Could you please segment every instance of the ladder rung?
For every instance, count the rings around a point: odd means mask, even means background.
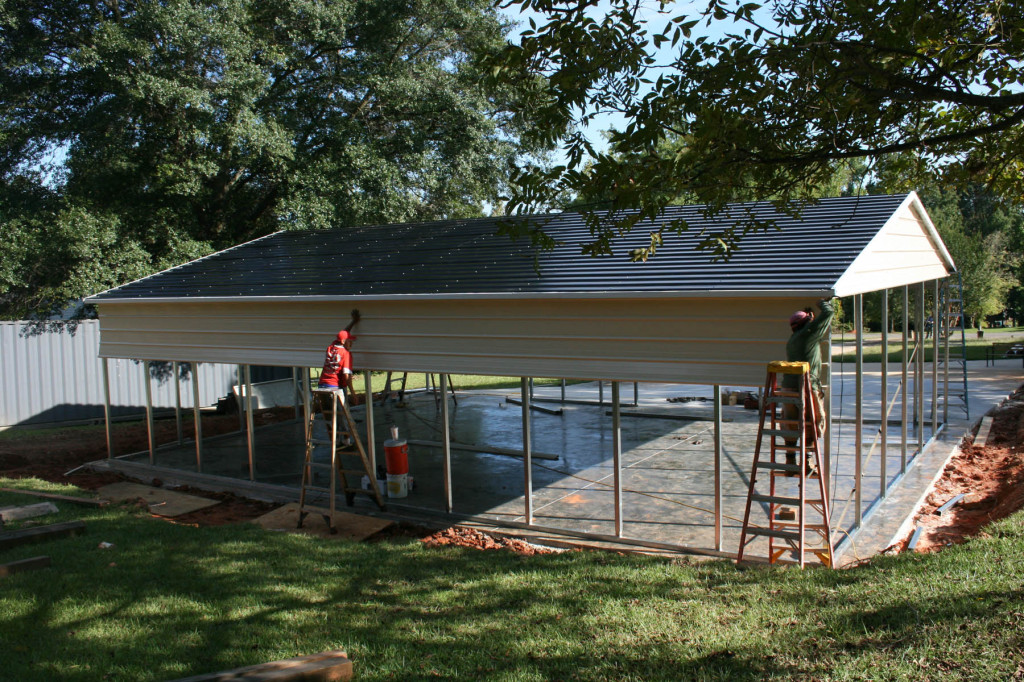
[[[365,475],[368,473],[362,469],[340,469],[341,473],[345,474],[358,475]]]
[[[811,524],[805,523],[804,526],[805,530],[823,533],[829,530],[825,524]],[[791,527],[795,528],[799,526],[798,521],[783,521],[775,518],[772,523],[776,528],[781,527]]]
[[[799,472],[800,466],[796,464],[789,464],[777,462],[772,462],[767,460],[765,461],[758,461],[757,466],[759,468],[776,470],[781,471],[786,471]]]
[[[816,469],[811,472],[806,474],[805,477],[808,480],[817,480],[819,477]],[[781,471],[772,471],[771,474],[773,476],[785,476],[785,473]],[[795,472],[799,474],[799,465],[794,465]],[[796,479],[796,476],[786,476],[788,478]]]
[[[750,496],[752,501],[784,505],[798,506],[800,502],[799,498],[754,494]],[[805,499],[805,504],[821,504],[823,501],[816,499]]]
[[[778,394],[774,394],[769,396],[765,399],[767,403],[782,403],[799,405],[802,402],[799,396],[781,396]]]
[[[302,488],[308,491],[312,491],[324,493],[329,493],[331,488],[325,487],[316,486],[308,484]]]
[[[325,445],[329,446],[331,443],[331,439],[315,439],[315,438],[310,441],[315,445]],[[339,440],[337,443],[337,449],[348,448],[348,447],[355,448],[354,444],[347,445],[343,443]]]
[[[746,529],[747,534],[778,538],[786,540],[791,540],[795,542],[800,542],[801,538],[800,533],[798,532],[785,531],[759,527],[750,527]]]
[[[800,453],[800,446],[798,445],[789,446],[787,445],[775,444],[774,447],[776,451],[796,453]],[[805,449],[808,456],[816,454],[816,449],[810,446]]]
[[[773,436],[797,439],[802,435],[802,432],[797,430],[769,429],[764,429],[763,434],[770,437]]]
[[[312,468],[313,467],[325,468],[329,469],[332,465],[330,463],[310,461],[304,462],[304,466]]]
[[[375,497],[374,492],[371,490],[360,488],[350,487],[346,487],[342,490],[346,493],[359,493],[364,494],[371,497]]]

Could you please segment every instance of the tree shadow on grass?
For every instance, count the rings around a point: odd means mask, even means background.
[[[974,573],[972,580],[956,579],[991,560],[995,542],[1000,556],[1020,555],[1020,534],[968,544],[947,555],[883,558],[870,566],[847,571],[772,569],[737,571],[729,562],[672,562],[652,557],[576,552],[525,557],[510,552],[426,547],[414,540],[370,544],[324,540],[242,526],[195,529],[134,517],[123,509],[91,513],[87,535],[46,544],[54,568],[9,579],[0,597],[0,624],[9,679],[168,679],[338,648],[348,650],[360,679],[748,679],[846,676],[967,678],[965,665],[995,673],[1016,668],[998,661],[1022,646],[1020,609],[1021,561],[1004,562],[999,572]],[[1,561],[42,553],[38,547],[5,552]],[[97,548],[101,540],[115,544],[111,551]]]

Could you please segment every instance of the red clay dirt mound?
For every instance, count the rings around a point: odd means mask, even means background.
[[[1024,452],[1021,447],[1024,442],[1024,386],[987,415],[993,420],[984,444],[974,445],[977,434],[965,437],[958,452],[953,456],[915,520],[916,525],[923,528],[916,547],[918,552],[932,552],[953,544],[958,544],[979,533],[986,524],[1009,515],[1024,507]],[[959,494],[965,494],[964,498],[941,516],[937,515],[937,509]],[[910,538],[901,543],[904,549]]]

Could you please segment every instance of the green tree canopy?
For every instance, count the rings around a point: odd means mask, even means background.
[[[473,215],[498,196],[515,158],[537,147],[519,139],[522,127],[511,106],[534,82],[526,78],[511,86],[488,78],[483,60],[503,49],[508,28],[486,0],[110,0],[106,1],[0,0],[0,239],[16,246],[0,255],[0,314],[7,317],[50,313],[74,298],[281,228],[308,228]]]
[[[532,211],[555,193],[613,198],[612,208],[641,208],[640,216],[654,216],[669,197],[688,196],[715,209],[735,196],[801,202],[831,180],[836,162],[851,159],[876,160],[905,151],[906,176],[940,181],[951,188],[983,183],[998,196],[1018,201],[1024,198],[1024,67],[1024,7],[1016,0],[928,0],[911,4],[864,0],[837,3],[820,0],[772,0],[765,4],[711,0],[704,13],[686,17],[668,0],[646,3],[640,0],[510,0],[540,17],[495,67],[499,72],[545,75],[547,88],[530,102],[542,140],[563,136],[568,163],[556,169],[524,168],[510,202],[512,210]],[[605,151],[595,150],[578,127],[606,113],[624,120]],[[597,251],[607,252],[617,229],[628,229],[631,223],[593,219]],[[743,234],[722,233],[708,247],[726,255]],[[684,138],[687,143],[666,154],[665,139]]]

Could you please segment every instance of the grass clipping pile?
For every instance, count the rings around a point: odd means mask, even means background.
[[[920,552],[932,552],[963,541],[980,533],[986,524],[1009,515],[1024,506],[1024,453],[1021,445],[1024,441],[1024,386],[987,415],[991,418],[991,425],[983,444],[975,444],[978,433],[966,437],[926,499],[915,520],[915,527],[924,528],[914,550]],[[940,516],[937,510],[959,494],[965,495],[962,500]],[[901,542],[901,549],[905,549],[910,537]]]

